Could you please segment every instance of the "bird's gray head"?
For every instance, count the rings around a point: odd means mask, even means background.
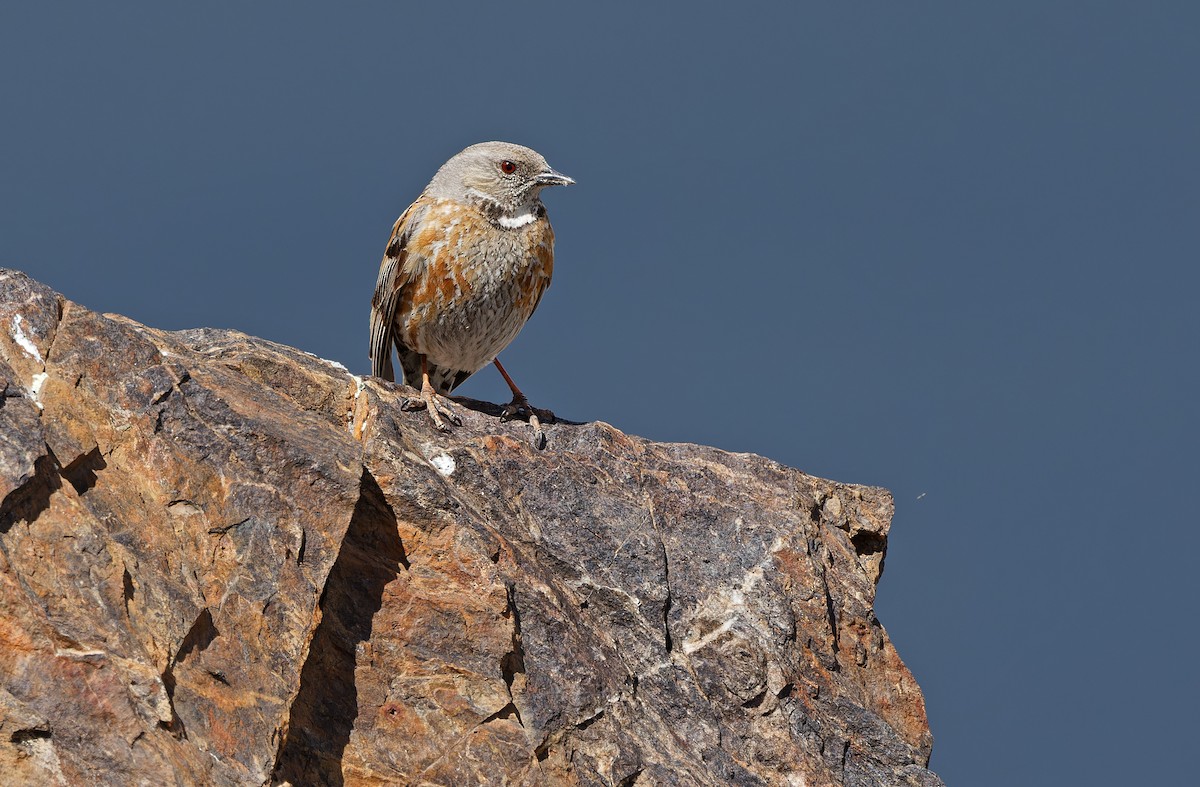
[[[507,213],[519,212],[535,203],[541,190],[548,186],[573,184],[574,180],[553,170],[542,156],[532,149],[514,144],[494,141],[472,145],[454,156],[441,167],[425,190],[428,196],[467,202],[482,202]]]

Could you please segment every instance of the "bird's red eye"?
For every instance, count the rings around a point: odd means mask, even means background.
[[[515,163],[509,160],[502,160],[499,165],[501,171],[505,174],[513,174],[516,169]]]

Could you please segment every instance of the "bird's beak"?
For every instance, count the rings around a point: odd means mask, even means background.
[[[537,175],[534,179],[537,184],[544,186],[552,186],[559,185],[563,186],[575,184],[573,179],[552,169],[550,169]]]

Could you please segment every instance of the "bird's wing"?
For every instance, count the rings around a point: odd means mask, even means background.
[[[382,260],[373,297],[370,321],[370,345],[369,352],[373,375],[394,382],[392,359],[392,344],[398,340],[394,335],[396,310],[402,288],[412,282],[417,267],[410,264],[407,245],[415,227],[429,208],[422,197],[412,204],[396,221]]]

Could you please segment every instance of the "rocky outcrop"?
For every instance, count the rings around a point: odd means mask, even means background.
[[[480,403],[460,405],[465,424],[447,435],[433,431],[425,415],[400,411],[405,391],[287,347],[228,331],[163,332],[82,308],[17,272],[0,272],[0,769],[13,784],[746,784],[941,784],[926,768],[931,745],[921,694],[871,609],[893,506],[887,491],[818,479],[756,456],[638,439],[602,423],[554,425],[544,452],[528,445],[525,424],[502,424]]]

